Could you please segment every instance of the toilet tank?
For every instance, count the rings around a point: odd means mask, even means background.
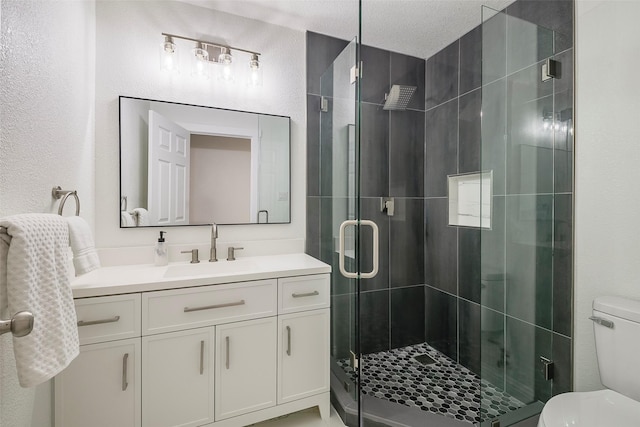
[[[604,386],[640,402],[640,301],[617,297],[607,296],[596,298],[593,303],[593,310],[594,330],[598,363],[601,381]]]

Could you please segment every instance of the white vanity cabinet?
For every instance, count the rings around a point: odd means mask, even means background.
[[[278,350],[278,405],[329,391],[329,309],[323,309],[306,312],[279,316]]]
[[[279,313],[285,313],[278,317],[278,405],[329,391],[330,314],[329,309],[330,284],[328,275],[314,275],[279,279]]]
[[[276,402],[276,343],[277,337],[276,330],[277,320],[275,316],[267,318],[221,325],[216,327],[216,350],[217,356],[215,365],[215,420],[219,421],[247,413],[275,406]]]
[[[75,300],[78,319],[80,342],[80,354],[62,373],[55,378],[55,425],[61,427],[114,427],[139,427],[141,423],[140,414],[141,376],[140,315],[140,295],[125,295]]]
[[[323,420],[329,417],[329,280],[328,267],[312,259],[314,274],[284,275],[281,267],[270,277],[262,273],[252,280],[233,282],[197,285],[162,283],[132,293],[112,296],[94,296],[76,299],[76,311],[86,326],[80,326],[81,355],[55,379],[55,427],[139,427],[199,426],[218,427],[241,427],[318,405]]]
[[[142,337],[143,370],[142,375],[142,425],[156,427],[179,426],[199,426],[213,421],[213,389],[214,328],[208,327]]]

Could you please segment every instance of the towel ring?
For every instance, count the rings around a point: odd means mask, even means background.
[[[55,199],[61,199],[59,205],[58,214],[62,216],[64,205],[67,199],[70,195],[74,196],[76,204],[76,216],[79,216],[80,210],[80,203],[78,195],[76,190],[62,190],[60,186],[52,187],[52,197]]]

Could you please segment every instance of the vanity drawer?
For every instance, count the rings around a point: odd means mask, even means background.
[[[279,294],[278,309],[280,314],[297,312],[329,307],[330,305],[330,278],[328,274],[322,274],[318,275],[302,276],[278,279],[279,287]]]
[[[129,294],[112,296],[77,299],[74,301],[77,316],[80,345],[137,337],[141,336],[141,294]]]
[[[142,298],[143,312],[142,326],[144,335],[154,334],[257,318],[273,316],[277,315],[277,280],[267,280],[218,285],[206,286],[195,288],[170,290],[144,293]]]

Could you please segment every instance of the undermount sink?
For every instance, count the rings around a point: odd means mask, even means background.
[[[165,278],[194,276],[207,275],[236,274],[245,272],[249,273],[255,266],[251,261],[245,260],[239,260],[231,261],[221,260],[217,262],[209,262],[205,260],[199,263],[191,264],[181,264],[168,266],[164,276]]]

